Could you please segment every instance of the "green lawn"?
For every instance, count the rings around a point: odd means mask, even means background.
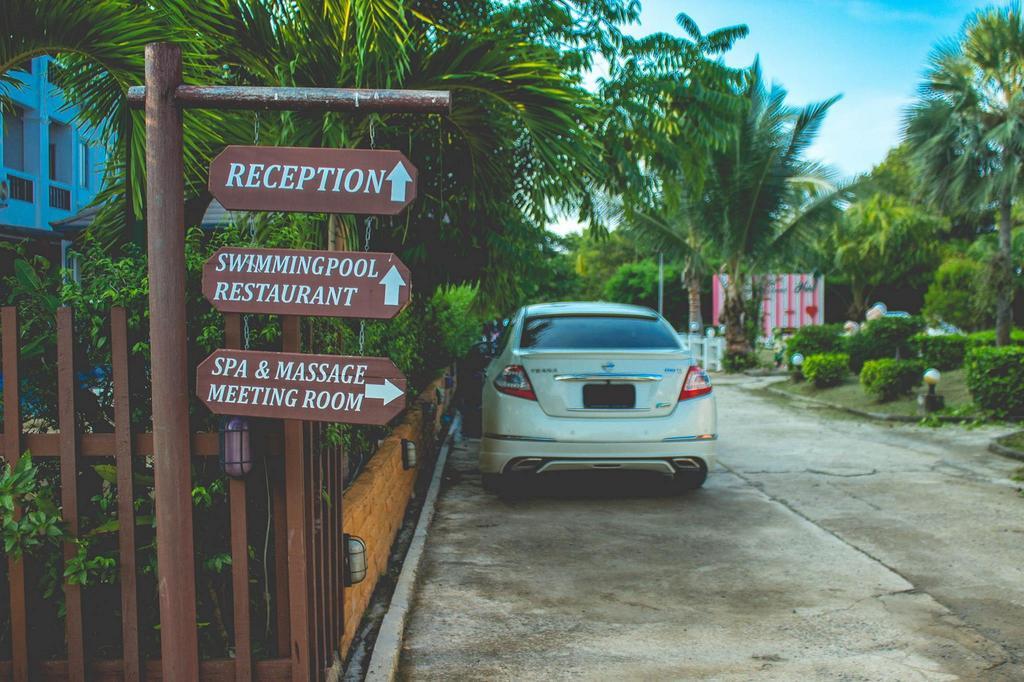
[[[1020,431],[1005,438],[1000,441],[1004,446],[1012,448],[1019,451],[1024,451],[1024,431]]]
[[[924,385],[917,389],[914,394],[890,402],[878,403],[866,394],[857,377],[850,375],[841,386],[819,390],[807,382],[795,383],[789,381],[777,383],[772,386],[793,394],[822,400],[845,407],[866,411],[905,416],[918,416],[917,395],[925,391]],[[964,370],[959,369],[944,372],[937,391],[946,398],[946,412],[959,408],[968,408],[973,404],[965,382]]]

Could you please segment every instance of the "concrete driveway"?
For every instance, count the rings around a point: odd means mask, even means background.
[[[679,497],[664,496],[655,480],[622,478],[553,480],[520,499],[500,500],[481,491],[474,442],[466,440],[451,455],[402,652],[400,678],[412,680],[691,679],[865,680],[1024,679],[1024,502],[1010,478],[1017,464],[984,451],[993,431],[867,423],[766,397],[752,381],[718,387],[721,464],[701,491]]]

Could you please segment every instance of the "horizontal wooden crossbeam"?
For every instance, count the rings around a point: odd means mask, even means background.
[[[451,109],[451,97],[449,91],[276,87],[178,85],[173,99],[184,108],[268,110],[412,113],[429,113],[448,114]],[[145,86],[132,86],[128,91],[129,106],[142,109],[145,105]]]

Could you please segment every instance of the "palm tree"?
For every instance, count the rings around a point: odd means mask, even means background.
[[[120,142],[111,162],[95,231],[110,244],[129,237],[128,223],[144,215],[144,142],[141,112],[129,112],[124,99],[128,86],[141,84],[143,47],[148,41],[171,40],[182,44],[186,82],[251,85],[449,89],[456,104],[451,116],[429,117],[186,111],[186,221],[196,225],[209,202],[205,179],[210,159],[227,144],[252,144],[257,134],[262,144],[346,147],[375,145],[403,150],[420,169],[420,199],[404,217],[380,222],[372,246],[398,251],[416,272],[419,291],[429,291],[437,284],[481,279],[492,297],[513,296],[525,249],[540,242],[548,213],[558,206],[583,203],[599,173],[599,147],[593,133],[598,110],[579,77],[588,55],[619,39],[613,27],[636,14],[623,2],[609,2],[594,10],[589,2],[537,3],[329,0],[171,0],[141,4],[128,0],[9,0],[0,11],[11,33],[0,41],[0,68],[38,54],[56,55],[65,68],[60,84],[80,106],[83,118]],[[285,223],[302,241],[323,244],[338,230],[342,244],[356,243],[357,225],[351,216],[264,219],[265,227]]]
[[[663,189],[658,197],[652,198],[645,207],[639,207],[630,214],[623,224],[622,229],[650,247],[653,251],[663,253],[670,259],[682,263],[681,282],[688,294],[688,324],[690,329],[702,327],[701,306],[701,288],[703,280],[713,270],[709,258],[710,236],[706,229],[707,221],[702,213],[703,205],[700,200],[690,196],[691,186],[680,179],[674,178],[669,182],[662,182]]]
[[[711,217],[708,226],[716,254],[728,279],[723,309],[728,355],[747,356],[752,350],[745,331],[746,303],[745,289],[753,283],[750,276],[778,263],[819,223],[814,219],[834,208],[837,192],[831,173],[825,166],[806,159],[805,154],[815,137],[828,110],[838,97],[797,109],[785,104],[786,91],[776,84],[766,88],[759,64],[756,60],[747,74],[744,91],[747,107],[734,135],[722,151],[713,152],[706,185],[705,214]]]
[[[940,43],[929,56],[929,66],[919,90],[919,99],[907,112],[904,135],[912,150],[914,162],[925,196],[945,209],[994,206],[998,214],[999,247],[991,259],[992,288],[997,292],[996,317],[997,345],[1009,345],[1012,316],[1014,266],[1012,259],[1012,203],[1021,192],[1024,175],[1024,15],[1018,2],[1005,6],[982,9],[969,18],[957,39]]]

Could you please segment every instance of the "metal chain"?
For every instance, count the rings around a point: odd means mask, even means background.
[[[368,216],[365,220],[365,225],[363,251],[367,252],[369,251],[373,222],[373,216]],[[360,322],[358,340],[359,354],[362,355],[365,349],[365,340],[366,322],[363,318]],[[375,150],[376,142],[376,117],[371,116],[370,121],[369,136],[370,148]]]
[[[243,350],[250,350],[250,315],[244,313],[243,318]]]
[[[368,216],[365,220],[365,226],[363,252],[368,252],[370,247],[370,243],[374,218],[372,216]],[[366,322],[364,318],[360,322],[359,335],[358,339],[360,356],[363,354],[365,345],[365,336]]]

